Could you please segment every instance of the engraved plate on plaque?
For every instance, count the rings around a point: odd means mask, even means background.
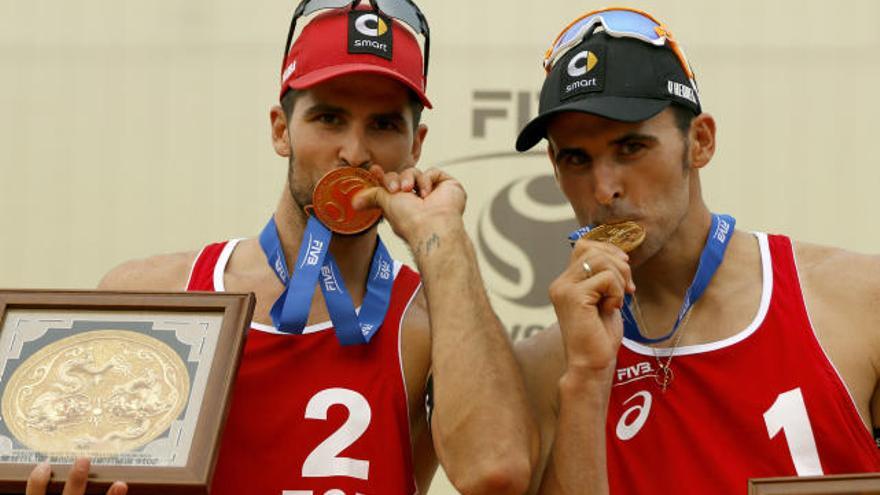
[[[19,366],[5,387],[2,399],[2,414],[11,433],[28,448],[45,453],[87,455],[91,457],[113,455],[141,448],[167,430],[186,405],[189,391],[188,372],[181,358],[168,345],[153,337],[135,332],[122,330],[100,330],[86,332],[62,339],[40,349]]]

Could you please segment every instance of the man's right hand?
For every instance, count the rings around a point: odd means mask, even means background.
[[[440,169],[432,168],[424,171],[414,168],[409,168],[401,172],[384,172],[380,166],[374,165],[369,171],[381,182],[381,186],[368,188],[358,193],[353,199],[352,205],[355,209],[376,208],[382,209],[383,215],[395,233],[408,242],[413,249],[417,249],[418,244],[434,233],[445,231],[451,228],[462,233],[464,229],[462,217],[466,202],[466,194],[460,183]]]
[[[62,495],[81,495],[85,493],[90,465],[89,458],[77,458],[71,468],[63,490]],[[27,482],[26,495],[45,495],[51,476],[51,468],[48,463],[44,462],[36,466],[32,471]],[[125,495],[127,492],[127,485],[123,482],[118,481],[113,483],[106,493],[109,495]]]
[[[615,363],[623,332],[622,318],[619,310],[623,306],[625,294],[635,291],[627,255],[613,244],[580,239],[573,249],[568,266],[550,286],[550,298],[558,318],[567,359],[567,373],[584,374],[591,376],[601,373],[609,377]]]

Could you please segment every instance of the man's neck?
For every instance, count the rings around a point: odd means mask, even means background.
[[[674,307],[676,312],[683,301],[683,297],[694,278],[708,236],[712,221],[711,213],[702,205],[688,212],[677,229],[656,254],[633,270],[633,276],[637,289],[636,296],[641,303],[650,301],[654,305]]]

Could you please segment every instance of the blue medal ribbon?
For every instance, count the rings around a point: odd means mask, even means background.
[[[636,320],[631,310],[632,296],[627,294],[625,298],[625,306],[621,309],[624,325],[624,337],[643,344],[659,343],[667,340],[675,334],[690,309],[704,292],[723,260],[725,251],[732,236],[736,221],[732,216],[726,215],[712,214],[712,223],[706,243],[701,254],[697,270],[693,280],[686,292],[683,303],[673,327],[667,334],[657,338],[647,338],[640,331]],[[589,227],[583,227],[570,234],[569,239],[573,243],[589,231]]]
[[[393,281],[393,260],[379,237],[373,257],[362,308],[358,314],[346,288],[337,264],[328,250],[333,233],[314,217],[310,217],[307,224],[294,271],[289,271],[274,219],[270,219],[260,236],[260,243],[269,264],[285,288],[270,310],[270,315],[275,326],[279,331],[296,334],[302,334],[307,321],[315,286],[319,281],[338,340],[343,345],[367,344],[382,325],[389,306]]]

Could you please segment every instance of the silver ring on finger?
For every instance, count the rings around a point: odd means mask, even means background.
[[[591,278],[594,274],[592,269],[588,262],[585,259],[582,263],[582,267],[584,271],[586,276],[585,278]]]

